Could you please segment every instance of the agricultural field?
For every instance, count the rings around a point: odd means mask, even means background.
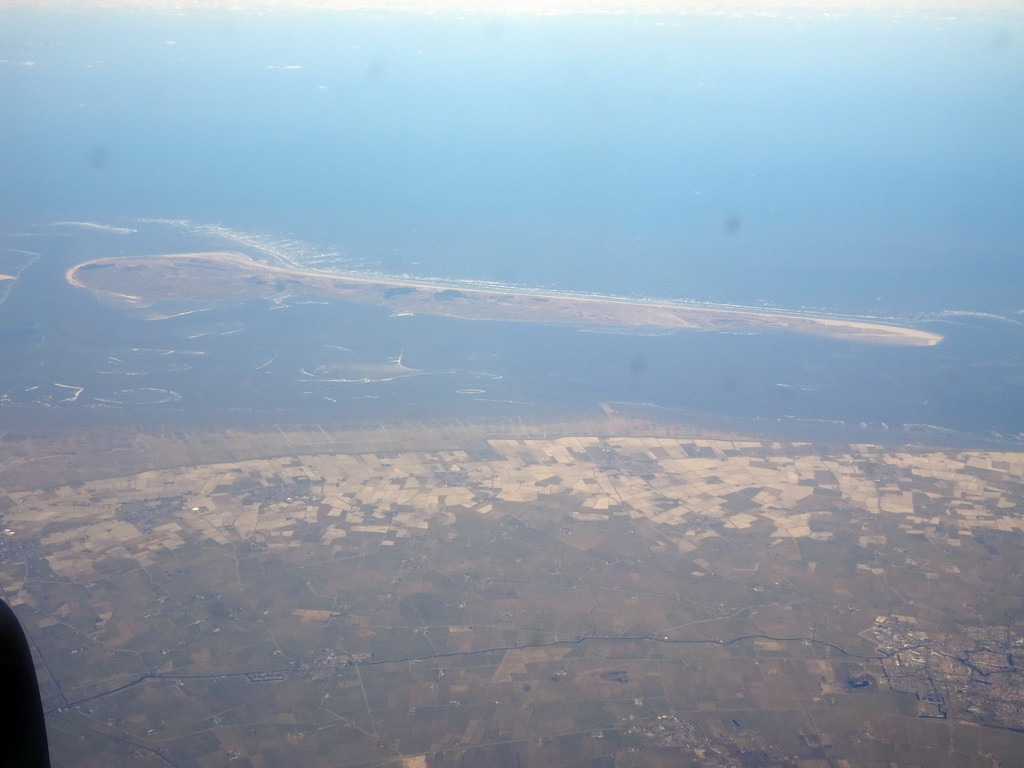
[[[86,436],[49,455],[15,435],[4,441],[0,583],[34,643],[53,750],[66,765],[94,765],[132,758],[156,765],[650,766],[1009,765],[1020,752],[1024,723],[1020,563],[1024,535],[1024,454],[858,445],[834,446],[689,436],[651,424],[614,434],[580,423],[516,428],[409,426],[359,434],[322,427],[181,434],[90,435],[92,462],[65,461]],[[19,462],[19,451],[46,458]]]

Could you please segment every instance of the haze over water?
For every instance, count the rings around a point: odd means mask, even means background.
[[[12,401],[28,406],[32,377],[85,387],[80,398],[59,408],[113,405],[112,394],[140,390],[175,392],[177,400],[117,404],[140,408],[301,410],[407,416],[483,415],[490,407],[549,412],[601,402],[646,403],[740,420],[741,425],[839,423],[849,428],[928,424],[972,438],[1023,433],[1024,330],[1024,151],[1021,144],[1024,31],[1020,15],[937,16],[876,14],[766,18],[615,16],[553,17],[101,12],[84,15],[7,10],[0,25],[0,93],[10,118],[0,123],[0,247],[40,253],[0,306],[5,366],[0,382]],[[302,266],[499,282],[566,290],[820,310],[893,319],[947,335],[935,349],[882,349],[778,335],[681,334],[647,337],[581,333],[574,329],[475,324],[433,318],[390,318],[367,309],[293,303],[283,312],[252,305],[158,322],[119,314],[58,283],[65,268],[91,257],[232,246],[199,230],[137,221],[175,218],[309,244],[298,251]],[[125,349],[174,349],[186,367],[108,370]],[[136,229],[129,236],[51,223],[83,220]],[[313,365],[338,374],[315,393],[300,371]],[[388,377],[399,355],[404,369],[432,374]],[[86,318],[103,332],[72,334]]]

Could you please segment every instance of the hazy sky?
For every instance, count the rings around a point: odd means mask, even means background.
[[[3,0],[0,7],[30,6],[66,8],[130,7],[164,9],[195,9],[226,8],[242,10],[258,10],[274,8],[293,10],[312,9],[333,9],[346,10],[373,9],[428,12],[453,11],[550,14],[583,12],[706,13],[760,12],[782,13],[796,9],[825,11],[859,9],[900,10],[998,10],[1021,11],[1021,0],[558,0],[554,1],[544,0]]]

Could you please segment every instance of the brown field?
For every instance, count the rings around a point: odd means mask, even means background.
[[[263,765],[556,765],[587,759],[629,766],[777,765],[763,756],[817,763],[987,766],[980,754],[1010,763],[1019,752],[1024,716],[1015,650],[1024,639],[1017,553],[1024,544],[1024,454],[820,445],[687,436],[678,425],[636,424],[627,436],[611,421],[553,425],[471,425],[390,427],[387,450],[367,431],[317,425],[251,433],[233,430],[180,434],[96,429],[44,438],[1,435],[0,582],[35,643],[54,752],[63,765],[88,765],[158,755],[177,765],[217,765],[237,759]]]

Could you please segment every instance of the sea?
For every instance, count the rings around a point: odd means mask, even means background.
[[[0,431],[95,423],[198,425],[296,420],[350,423],[588,417],[605,411],[774,438],[1021,448],[1024,430],[1024,13],[852,11],[770,13],[506,15],[462,13],[76,10],[8,7],[0,15],[0,271],[16,279],[0,280]],[[115,304],[66,283],[65,270],[90,258],[231,249],[279,265],[341,273],[401,276],[460,283],[835,314],[922,328],[945,336],[937,347],[888,347],[773,332],[668,332],[390,315],[386,310],[297,295],[277,300]]]

